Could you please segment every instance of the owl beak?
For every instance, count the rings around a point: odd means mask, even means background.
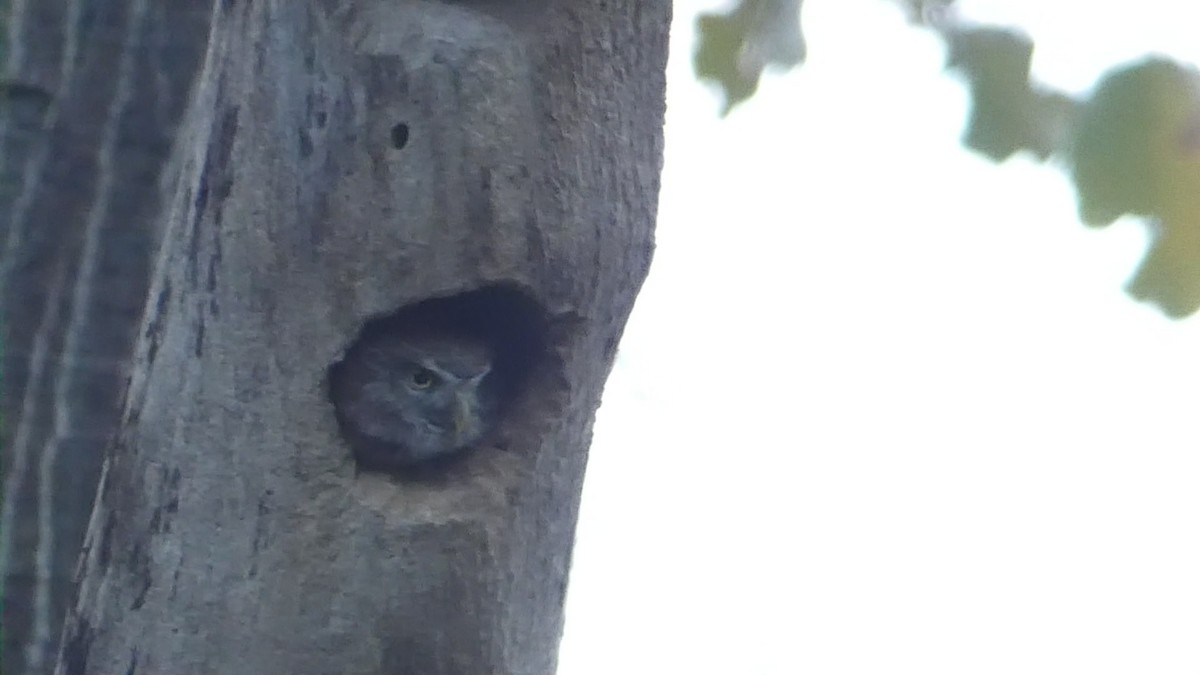
[[[454,416],[454,431],[456,440],[462,439],[470,434],[473,430],[471,429],[473,416],[470,397],[463,392],[458,392],[455,397]]]

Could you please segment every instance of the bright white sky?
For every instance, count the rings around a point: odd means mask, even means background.
[[[962,85],[942,72],[944,51],[938,39],[907,26],[895,5],[881,0],[807,0],[803,11],[810,60],[794,73],[766,78],[755,98],[722,122],[716,97],[690,73],[695,11],[720,4],[677,2],[669,78],[667,145],[656,260],[629,325],[598,419],[583,502],[561,657],[561,675],[679,674],[1178,675],[1200,673],[1200,425],[1195,420],[1200,377],[1200,318],[1175,323],[1122,292],[1147,242],[1142,226],[1133,220],[1095,231],[1078,224],[1072,190],[1060,171],[1019,158],[997,167],[958,145],[968,106]],[[1026,29],[1036,40],[1035,77],[1069,93],[1086,91],[1107,67],[1154,51],[1200,63],[1193,3],[1163,0],[1133,4],[1034,0],[961,0],[963,15]]]

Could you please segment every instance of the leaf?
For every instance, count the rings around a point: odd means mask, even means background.
[[[1184,318],[1193,314],[1200,308],[1200,229],[1196,225],[1196,221],[1175,223],[1171,221],[1161,221],[1156,223],[1154,239],[1144,259],[1126,289],[1129,294],[1139,300],[1155,304],[1172,318]]]
[[[800,27],[801,0],[743,0],[728,14],[700,14],[697,20],[699,43],[693,58],[693,65],[698,78],[714,81],[720,86],[723,96],[721,115],[725,116],[738,104],[747,99],[756,91],[760,77],[766,66],[773,64],[787,70],[802,62],[806,51]]]
[[[967,76],[972,100],[972,109],[963,141],[964,145],[999,162],[1022,150],[1029,150],[1042,161],[1064,147],[1076,108],[1075,102],[1063,95],[1032,87],[1029,78],[1033,44],[1026,36],[1012,31],[995,28],[970,28],[946,31],[950,54],[946,68],[961,71]]]
[[[1197,122],[1200,115],[1200,81],[1195,70],[1164,59],[1149,59],[1111,72],[1099,84],[1083,110],[1075,136],[1072,172],[1078,191],[1081,216],[1091,225],[1104,225],[1125,213],[1177,220],[1198,216],[1197,171],[1200,167],[1197,143]]]
[[[1081,218],[1090,225],[1103,227],[1125,213],[1151,217],[1154,237],[1150,249],[1127,289],[1134,297],[1157,304],[1170,316],[1183,317],[1200,309],[1200,76],[1195,69],[1161,58],[1150,58],[1109,73],[1098,85],[1081,114],[1075,138],[1071,169],[1076,187]]]

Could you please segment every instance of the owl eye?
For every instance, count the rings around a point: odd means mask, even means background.
[[[413,372],[410,378],[410,382],[413,388],[418,389],[427,389],[436,383],[438,377],[431,370],[424,368],[419,368]]]

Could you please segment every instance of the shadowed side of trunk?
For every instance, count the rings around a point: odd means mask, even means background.
[[[0,567],[4,587],[0,672],[37,675],[52,670],[61,622],[74,596],[75,569],[97,485],[104,448],[119,420],[118,406],[149,281],[151,257],[158,244],[159,178],[207,40],[209,8],[200,3],[75,0],[10,0],[4,4],[4,68],[0,86],[0,302],[3,354],[0,474],[3,478],[0,518]]]

